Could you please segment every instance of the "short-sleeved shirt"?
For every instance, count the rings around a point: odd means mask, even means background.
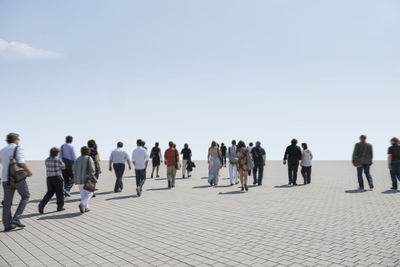
[[[164,154],[164,159],[165,159],[167,163],[167,167],[175,166],[175,165],[177,162],[177,158],[179,158],[179,152],[174,148],[170,148],[166,150]]]
[[[161,149],[158,147],[153,147],[151,151],[150,157],[153,159],[159,159],[160,157],[160,153]]]
[[[65,159],[73,161],[75,161],[77,157],[76,156],[74,148],[71,144],[72,143],[66,143],[62,145],[60,149],[60,157],[61,159]]]
[[[181,154],[182,154],[184,160],[189,160],[191,156],[190,157],[191,153],[192,153],[190,148],[185,148],[181,150]]]
[[[128,153],[121,148],[117,148],[112,151],[109,159],[115,164],[125,164],[126,161],[129,161],[129,157]]]
[[[13,144],[9,144],[1,150],[0,151],[0,162],[2,165],[2,177],[1,177],[3,182],[7,182],[8,180],[8,171],[9,167],[10,159],[13,156],[15,148],[16,148],[16,144],[12,143]],[[24,159],[23,150],[20,146],[17,150],[16,157],[17,163],[24,163]]]
[[[303,150],[302,153],[303,157],[302,164],[300,164],[304,167],[308,167],[312,166],[312,160],[311,155],[312,157],[312,153],[311,151],[307,149],[308,150]]]
[[[133,150],[132,157],[132,161],[134,162],[136,171],[137,170],[142,170],[146,168],[145,162],[146,164],[146,162],[149,158],[147,151],[142,147],[137,147],[137,148]]]
[[[62,172],[62,170],[65,166],[65,165],[61,159],[57,157],[49,157],[45,160],[46,172],[47,177],[61,176]]]
[[[400,161],[400,145],[392,145],[388,150],[388,154],[392,155],[392,161]]]

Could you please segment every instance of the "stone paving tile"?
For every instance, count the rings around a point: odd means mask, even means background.
[[[23,221],[27,225],[26,229],[8,233],[0,232],[0,266],[400,266],[399,234],[400,216],[397,208],[400,203],[399,195],[387,190],[391,185],[385,162],[376,162],[372,168],[376,189],[360,193],[354,190],[357,186],[355,169],[347,161],[314,161],[312,185],[308,186],[286,187],[286,169],[277,161],[268,162],[263,187],[251,187],[249,193],[240,193],[238,186],[230,187],[226,168],[221,171],[220,187],[207,188],[207,167],[205,162],[197,162],[198,166],[190,179],[178,179],[175,190],[166,190],[165,168],[161,167],[161,179],[148,179],[145,185],[143,197],[137,199],[135,195],[133,172],[126,172],[124,180],[124,192],[117,194],[111,192],[115,179],[113,173],[107,171],[100,176],[98,196],[90,201],[92,212],[82,215],[78,212],[79,194],[74,186],[72,197],[66,200],[66,211],[57,214],[55,200],[49,203],[43,215],[38,215],[37,206],[46,190],[43,161],[28,162],[32,167],[34,175],[29,181],[31,200],[26,209]],[[104,171],[107,163],[102,161]]]

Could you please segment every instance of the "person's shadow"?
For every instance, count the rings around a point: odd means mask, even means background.
[[[294,186],[286,184],[283,185],[275,186],[273,187],[276,188],[290,188],[294,187]]]
[[[393,194],[400,193],[400,191],[399,191],[396,189],[392,189],[384,191],[383,190],[382,194]]]
[[[228,192],[219,192],[219,195],[230,195],[243,194],[246,192],[242,191],[230,191]]]
[[[111,200],[119,200],[131,198],[137,198],[137,196],[135,195],[127,195],[125,196],[120,196],[106,199],[104,199],[108,201]]]
[[[72,218],[77,217],[82,215],[82,213],[78,212],[74,213],[67,213],[56,215],[43,216],[37,219],[40,220],[54,220],[61,219]]]
[[[194,189],[198,189],[209,188],[212,186],[208,185],[204,185],[200,186],[196,186],[192,187]]]
[[[364,193],[368,191],[364,189],[355,189],[353,190],[346,190],[345,193],[355,194],[358,193]]]
[[[164,187],[160,188],[152,188],[145,190],[148,191],[158,191],[169,190],[169,188],[167,187]]]

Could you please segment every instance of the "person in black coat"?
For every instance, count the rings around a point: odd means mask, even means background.
[[[292,139],[291,144],[291,145],[287,147],[284,156],[283,163],[284,165],[288,164],[288,171],[289,185],[296,185],[298,168],[300,160],[302,155],[301,150],[299,146],[297,146],[298,141],[296,139]]]

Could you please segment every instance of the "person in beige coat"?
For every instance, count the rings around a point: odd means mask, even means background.
[[[75,162],[73,166],[74,184],[78,185],[80,190],[81,200],[79,207],[81,213],[87,212],[91,211],[88,206],[89,199],[93,196],[93,192],[88,191],[84,189],[85,182],[89,179],[93,179],[97,181],[95,177],[95,166],[93,160],[89,155],[91,150],[86,146],[81,148],[81,155]]]

